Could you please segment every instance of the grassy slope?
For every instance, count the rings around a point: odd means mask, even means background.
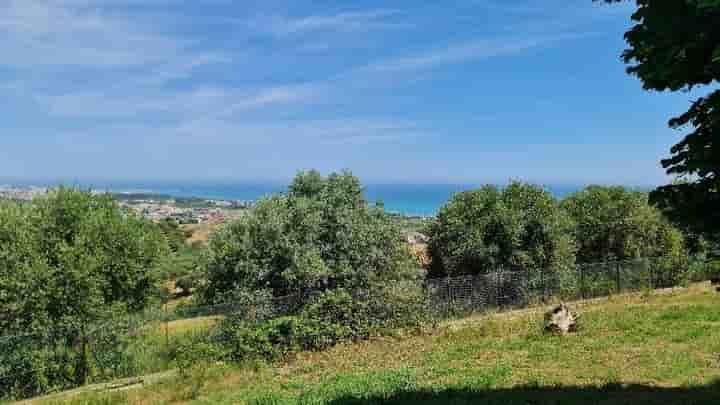
[[[534,310],[470,318],[448,323],[433,335],[382,339],[342,346],[320,353],[302,353],[280,368],[263,367],[255,370],[210,368],[196,403],[305,404],[569,404],[720,404],[720,295],[712,293],[706,285],[670,294],[634,295],[601,300],[582,306],[582,330],[576,335],[563,338],[541,334],[542,311]],[[195,378],[184,379],[177,376],[139,390],[74,398],[73,403],[188,403]]]

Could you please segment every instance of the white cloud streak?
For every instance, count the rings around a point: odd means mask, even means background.
[[[406,25],[391,19],[399,14],[398,10],[371,10],[369,11],[355,11],[326,15],[314,15],[302,17],[286,17],[274,16],[257,18],[251,25],[255,29],[278,36],[286,36],[316,32],[341,32],[364,31],[375,29],[382,29],[402,27]]]
[[[550,43],[566,39],[577,38],[579,35],[558,35],[531,39],[511,39],[481,40],[452,44],[443,47],[409,56],[391,59],[372,64],[364,68],[365,71],[374,72],[389,72],[426,69],[444,65],[519,53],[534,48],[546,45]]]
[[[201,87],[185,91],[174,91],[160,90],[145,92],[141,94],[116,92],[80,92],[57,95],[45,95],[37,97],[37,101],[46,106],[52,115],[67,117],[109,117],[122,118],[133,117],[140,118],[145,115],[162,113],[179,119],[184,116],[228,116],[245,111],[273,105],[304,101],[312,96],[310,89],[290,86],[277,86],[251,91],[213,87]]]
[[[273,144],[282,143],[286,145],[298,144],[337,145],[352,144],[356,145],[383,142],[393,142],[401,139],[428,135],[429,131],[414,122],[370,117],[352,119],[287,121],[270,123],[247,123],[216,119],[203,119],[186,122],[174,127],[165,129],[165,135],[172,137],[181,136],[188,142],[227,144]]]

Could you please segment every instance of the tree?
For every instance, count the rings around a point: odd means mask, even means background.
[[[577,257],[579,262],[588,263],[662,256],[682,257],[685,253],[683,235],[665,219],[660,211],[649,204],[647,193],[628,190],[623,187],[590,186],[565,198],[561,203],[561,207],[572,217],[575,225],[575,239],[578,245]]]
[[[456,193],[449,202],[441,208],[436,222],[429,227],[430,239],[429,247],[432,261],[431,276],[452,276],[466,274],[481,274],[502,269],[522,271],[528,273],[551,273],[568,269],[574,265],[575,249],[571,234],[572,225],[568,216],[558,208],[557,203],[550,193],[538,186],[519,182],[513,182],[502,190],[492,185],[487,185],[478,190]]]
[[[27,205],[8,203],[0,205],[0,329],[5,333],[21,333],[52,330],[94,321],[110,307],[119,305],[128,310],[140,310],[149,303],[155,282],[154,269],[168,251],[167,242],[157,227],[145,220],[122,212],[110,195],[97,195],[73,189],[61,188]]]
[[[645,89],[661,91],[688,91],[699,86],[711,86],[720,81],[720,0],[636,0],[637,8],[632,17],[636,24],[624,35],[629,47],[621,57],[629,65],[628,72],[640,78]],[[678,129],[691,128],[690,132],[677,144],[672,147],[671,156],[661,162],[667,173],[681,177],[686,180],[661,187],[651,193],[651,199],[661,207],[671,220],[715,240],[720,240],[720,184],[720,90],[715,90],[695,101],[687,112],[669,121],[670,128]],[[610,3],[622,0],[603,0]]]
[[[317,171],[299,173],[291,185],[287,194],[263,199],[246,215],[231,223],[211,237],[203,262],[207,280],[202,292],[205,302],[219,302],[238,291],[268,289],[276,296],[307,290],[368,288],[398,280],[413,279],[418,274],[408,247],[403,243],[401,229],[381,210],[370,206],[364,198],[359,180],[349,172],[335,173],[323,178]]]
[[[174,253],[177,253],[185,247],[185,242],[186,238],[185,233],[180,227],[177,221],[170,218],[165,219],[161,220],[157,223],[161,231],[168,241],[169,246]]]
[[[144,308],[150,303],[155,286],[155,267],[168,251],[167,241],[156,225],[121,210],[109,195],[97,195],[73,189],[62,188],[30,203],[0,203],[0,336],[0,375],[6,376],[0,386],[0,398],[29,396],[82,384],[94,372],[117,371],[126,343],[122,338],[124,320],[113,317]],[[114,322],[93,331],[102,334],[102,338],[95,341],[95,357],[88,351],[85,343],[89,325],[112,318]]]

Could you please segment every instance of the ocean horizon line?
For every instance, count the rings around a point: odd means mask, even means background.
[[[130,180],[98,181],[77,181],[73,182],[58,180],[13,180],[0,178],[0,185],[16,186],[55,187],[62,185],[86,188],[91,190],[118,193],[154,194],[180,198],[195,198],[240,201],[256,201],[261,198],[285,193],[289,183],[235,181],[231,182],[163,181],[157,180],[135,181]],[[479,188],[484,184],[504,185],[500,183],[449,184],[418,183],[363,183],[365,198],[371,203],[382,202],[387,212],[413,216],[433,216],[456,193]],[[542,184],[536,183],[547,189],[556,198],[562,198],[589,185],[554,184]],[[624,186],[630,188],[647,191],[652,187],[634,186]]]

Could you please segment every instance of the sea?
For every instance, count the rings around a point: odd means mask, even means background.
[[[0,186],[19,186],[52,187],[60,185],[75,186],[86,189],[119,193],[150,193],[167,195],[175,197],[192,197],[229,200],[254,201],[263,197],[282,193],[287,190],[287,183],[277,182],[223,181],[194,181],[100,180],[27,180],[0,179]],[[478,188],[481,184],[364,184],[364,191],[366,199],[371,202],[381,201],[387,211],[412,216],[433,216],[455,193]],[[544,187],[558,199],[583,188],[577,185],[548,185]]]

